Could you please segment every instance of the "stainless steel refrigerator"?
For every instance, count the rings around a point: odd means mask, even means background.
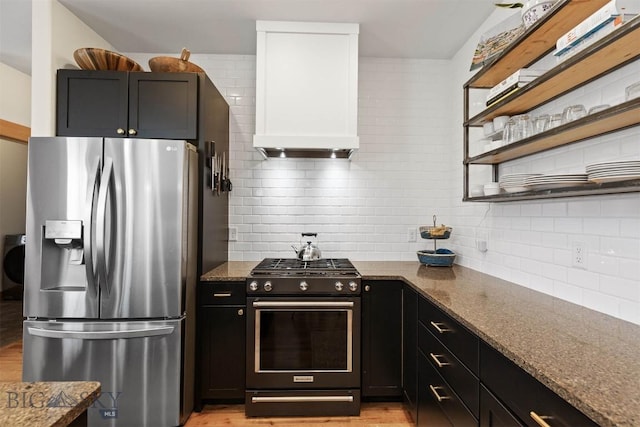
[[[55,381],[96,380],[102,384],[102,394],[88,411],[89,426],[176,426],[185,422],[193,407],[195,292],[197,260],[198,186],[197,151],[186,141],[164,140],[53,137],[30,139],[28,153],[27,240],[26,244],[23,349],[23,381]]]

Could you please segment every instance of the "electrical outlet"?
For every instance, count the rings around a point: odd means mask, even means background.
[[[238,232],[237,227],[229,227],[229,241],[237,241],[238,235],[237,236]]]
[[[586,244],[582,242],[572,242],[572,266],[577,268],[586,269],[587,267],[587,251]]]
[[[410,228],[407,228],[407,242],[416,242],[417,240],[417,232],[416,228],[412,227],[408,227]]]

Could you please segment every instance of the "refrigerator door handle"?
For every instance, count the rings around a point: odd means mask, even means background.
[[[27,329],[30,335],[47,338],[68,339],[102,340],[125,339],[140,338],[166,335],[170,335],[176,328],[172,326],[163,326],[150,328],[136,329],[121,331],[83,331],[55,330],[43,328],[29,327]]]
[[[110,181],[113,173],[113,161],[110,157],[105,157],[103,172],[100,183],[97,206],[96,221],[96,246],[98,271],[100,287],[109,295],[111,290],[108,280],[106,247],[105,243],[106,223],[107,199]]]
[[[86,276],[88,285],[97,291],[96,286],[96,273],[93,261],[93,250],[94,230],[96,206],[95,200],[98,187],[100,167],[100,158],[98,157],[92,170],[92,173],[88,188],[87,203],[86,222],[84,240],[84,253]]]

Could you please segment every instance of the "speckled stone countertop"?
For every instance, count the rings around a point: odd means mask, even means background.
[[[96,400],[101,390],[100,383],[96,382],[0,382],[0,425],[15,427],[59,427],[68,426]]]
[[[611,317],[597,312],[458,265],[451,268],[426,267],[416,262],[393,262],[352,261],[364,279],[401,280],[411,285],[420,293],[445,311],[530,374],[602,426],[607,427],[640,426],[640,326]],[[202,276],[204,281],[243,281],[257,262],[228,262]]]

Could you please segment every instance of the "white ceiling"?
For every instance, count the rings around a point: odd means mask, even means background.
[[[188,47],[193,54],[255,54],[255,20],[276,20],[334,22],[354,22],[360,24],[359,56],[374,57],[449,59],[462,46],[494,9],[493,0],[58,0],[120,52],[165,53],[179,54],[182,47]],[[49,1],[45,0],[0,0],[0,61],[29,74],[31,58],[31,1]]]

